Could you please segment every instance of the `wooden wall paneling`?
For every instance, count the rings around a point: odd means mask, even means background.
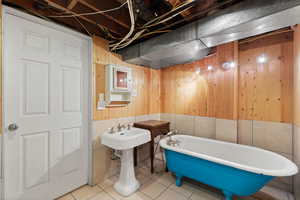
[[[256,72],[256,70],[251,66],[255,65],[256,60],[255,59],[253,60],[248,57],[252,56],[253,54],[254,57],[258,56],[258,54],[254,55],[255,51],[254,50],[250,50],[246,52],[240,52],[239,55],[239,108],[239,119],[249,120],[253,119],[253,110],[254,94],[254,90],[255,88],[254,83]]]
[[[293,71],[292,67],[293,57],[293,53],[291,32],[287,32],[252,41],[247,43],[238,45],[238,41],[218,46],[215,54],[198,61],[191,63],[169,67],[162,70],[162,84],[161,88],[162,108],[163,112],[170,113],[205,116],[229,119],[262,120],[266,121],[285,122],[290,123],[292,120],[292,109],[293,83],[292,79]],[[234,61],[238,66],[233,69],[225,70],[221,67],[224,62],[229,62]],[[257,64],[257,57],[263,54],[267,56],[268,62],[264,64]],[[200,75],[196,76],[195,70],[200,67],[202,70]],[[211,65],[215,67],[213,71],[207,71],[207,65]]]
[[[93,58],[94,66],[93,64],[94,82],[94,111],[93,116],[94,120],[104,120],[123,117],[128,117],[140,115],[145,115],[151,113],[160,113],[160,89],[160,70],[156,70],[145,67],[139,66],[134,65],[123,62],[121,56],[117,54],[110,52],[109,53],[108,42],[98,37],[93,37]],[[133,96],[131,103],[126,106],[114,107],[108,107],[103,110],[97,110],[96,106],[98,99],[98,94],[105,92],[105,64],[118,64],[132,68],[133,72],[133,84],[137,92],[137,96]],[[153,104],[149,104],[150,100],[154,99]]]
[[[216,117],[217,108],[224,118],[231,118],[233,112],[231,108],[234,106],[230,105],[230,114],[226,114],[228,109],[223,107],[224,98],[228,98],[233,92],[228,93],[226,84],[227,78],[220,66],[217,55],[213,54],[201,60],[191,63],[169,67],[162,70],[162,111],[166,113],[170,113]],[[214,70],[208,72],[207,68],[209,65],[214,66]],[[196,74],[197,68],[201,68],[201,74]],[[233,89],[232,80],[229,84],[231,89]]]
[[[208,71],[207,68],[209,65],[217,67],[217,61],[216,54],[204,58],[203,62],[204,61],[203,65],[204,65],[202,76],[205,81],[205,83],[202,94],[204,94],[203,97],[207,97],[204,100],[204,105],[202,105],[206,112],[200,113],[200,116],[215,117],[216,115],[217,103],[216,105],[217,99],[217,74],[213,71]]]
[[[2,73],[3,69],[2,62],[3,64],[2,59],[2,43],[3,45],[2,38],[3,31],[2,28],[2,0],[0,0],[0,32],[1,36],[0,43],[0,81],[1,79],[0,84],[0,113],[4,112],[3,111],[3,106],[2,108],[3,103],[3,99],[2,82],[3,78]],[[2,117],[2,116],[1,114],[0,121],[0,136],[2,133],[3,127],[2,120],[3,122]]]
[[[149,94],[149,114],[161,113],[161,70],[150,69],[149,86],[150,84]]]
[[[286,43],[283,43],[281,49],[282,54],[281,61],[281,80],[280,78],[281,84],[281,111],[282,109],[281,116],[282,114],[281,119],[285,119],[283,121],[293,122],[293,111],[294,107],[293,106],[294,86],[294,79],[293,81],[294,70],[293,66],[294,66],[293,40]]]
[[[100,119],[105,118],[113,118],[121,116],[131,116],[160,112],[214,117],[226,119],[237,119],[260,120],[282,122],[292,122],[292,103],[293,85],[292,76],[293,72],[292,65],[293,60],[292,51],[292,40],[291,33],[289,32],[239,44],[234,42],[218,46],[216,53],[196,62],[169,67],[161,70],[156,70],[127,64],[123,62],[119,56],[108,52],[103,41],[98,42],[99,45],[104,45],[104,48],[96,48],[94,60],[97,64],[117,63],[126,65],[132,67],[134,71],[134,77],[136,84],[138,96],[133,98],[132,102],[127,108],[117,108],[108,110],[96,117]],[[225,70],[221,67],[223,62],[234,61],[240,65],[233,69]],[[265,53],[268,58],[268,62],[264,64],[257,64],[257,57]],[[207,65],[211,65],[215,67],[213,71],[207,71]],[[198,67],[202,70],[200,76],[195,73]]]
[[[235,57],[234,56],[234,43],[232,42],[217,47],[217,53],[218,67],[216,70],[218,83],[217,84],[217,99],[216,117],[219,118],[228,119],[232,119],[234,118],[235,102],[234,97],[235,81],[234,83],[235,77],[234,78],[235,73],[235,69],[231,69],[225,70],[221,67],[224,62],[233,62]]]
[[[293,76],[294,84],[294,111],[293,115],[294,119],[294,123],[299,127],[300,127],[300,26],[298,25],[294,27],[294,78]]]
[[[194,114],[189,112],[189,109],[195,107],[195,105],[191,103],[193,99],[193,97],[195,93],[195,87],[196,83],[195,76],[195,70],[194,72],[191,64],[184,64],[182,65],[177,66],[176,77],[176,84],[177,88],[176,95],[176,113],[179,114]]]
[[[285,34],[276,35],[268,37],[268,39],[263,38],[253,42],[250,44],[241,44],[239,54],[239,64],[240,68],[239,79],[239,119],[257,120],[292,123],[292,107],[293,85],[292,77],[293,71],[292,66],[293,59],[292,40],[291,33],[283,33]],[[257,60],[260,55],[264,55],[268,58],[266,63],[258,63]]]
[[[193,75],[195,78],[195,92],[194,90],[195,95],[190,98],[193,98],[191,102],[194,106],[190,106],[194,109],[189,112],[194,115],[207,116],[208,112],[208,106],[209,100],[208,102],[209,95],[208,97],[209,87],[210,81],[208,77],[209,77],[210,73],[206,71],[207,67],[206,66],[205,60],[208,60],[206,59],[195,62],[193,65]],[[198,74],[194,73],[199,69],[201,69],[200,74]]]
[[[235,67],[233,72],[234,74],[234,86],[233,91],[234,93],[233,102],[234,100],[233,105],[234,105],[233,110],[233,119],[239,120],[239,114],[238,110],[239,106],[239,68],[240,70],[239,63],[239,56],[238,51],[239,53],[238,41],[235,41],[234,44],[234,56],[233,60]]]
[[[177,101],[176,96],[176,81],[175,83],[176,77],[176,72],[175,67],[168,67],[170,68],[165,68],[161,70],[161,79],[162,83],[161,88],[161,94],[162,108],[162,112],[167,113],[176,113],[175,108],[175,102]]]
[[[2,62],[3,64],[2,59],[2,36],[3,32],[2,27],[2,0],[0,0],[0,32],[1,36],[0,43],[0,81],[1,79],[0,84],[0,113],[2,113],[3,109],[2,107],[3,103],[2,82],[3,79],[1,78],[3,77],[2,74],[2,68],[3,70]],[[1,114],[0,121],[0,136],[2,133],[2,125],[3,127],[2,120],[2,116]]]

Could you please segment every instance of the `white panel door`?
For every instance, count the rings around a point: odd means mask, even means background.
[[[5,105],[4,164],[4,190],[5,200],[51,200],[87,183],[88,169],[87,139],[88,135],[87,129],[88,111],[88,61],[89,43],[88,39],[69,33],[63,32],[18,16],[6,14],[4,24],[4,77]],[[18,127],[9,126],[15,123]]]

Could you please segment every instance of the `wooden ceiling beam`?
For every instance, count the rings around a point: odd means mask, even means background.
[[[93,16],[78,16],[78,18],[95,25],[97,26],[100,25],[106,28],[112,32],[116,34],[121,36],[127,33],[127,30],[108,19],[102,16],[98,15],[98,20],[97,22],[92,20],[91,17]],[[43,0],[48,3],[48,5],[60,10],[64,11],[67,14],[72,14],[74,15],[79,14],[55,2],[55,0]]]
[[[131,23],[130,21],[130,17],[129,13],[128,8],[127,6],[123,6],[123,7],[115,11],[104,13],[104,15],[122,26],[126,27],[129,29]],[[91,8],[96,11],[102,11],[114,8],[121,6],[121,5],[122,4],[115,0],[100,0],[102,1],[96,0],[79,0],[79,1],[87,6],[87,5]]]
[[[54,14],[48,10],[37,9],[35,5],[35,0],[25,0],[27,1],[21,0],[5,0],[4,3],[7,2],[13,4],[13,5],[21,7],[31,13],[38,16],[42,16],[45,17]],[[55,22],[76,30],[85,34],[87,34],[86,30],[78,23],[75,18],[58,18],[54,19],[49,19]],[[101,37],[105,37],[105,35],[103,34],[98,26],[92,24],[82,20],[83,21],[81,21],[91,34],[100,36]]]
[[[127,29],[129,29],[129,25],[126,23],[124,19],[119,19],[115,18],[110,15],[108,14],[110,13],[99,13],[102,15],[110,19],[111,20],[115,21],[117,23]],[[103,11],[99,9],[93,5],[92,5],[86,1],[84,0],[78,0],[80,3],[84,5],[97,12]]]

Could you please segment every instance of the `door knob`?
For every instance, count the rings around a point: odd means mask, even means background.
[[[17,124],[15,123],[13,123],[9,125],[8,128],[9,131],[15,131],[19,128]]]

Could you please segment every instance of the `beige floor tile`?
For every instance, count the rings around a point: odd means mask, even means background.
[[[135,172],[137,173],[135,174],[142,174],[146,176],[151,176],[151,173],[150,168],[149,168],[145,166],[139,168],[136,168]]]
[[[150,180],[145,183],[145,184],[141,186],[140,191],[147,195],[148,196],[154,199],[158,197],[161,193],[167,189],[168,188],[164,185],[153,180]]]
[[[88,200],[114,200],[111,196],[104,192],[102,192],[98,194],[90,199]]]
[[[272,197],[282,200],[288,200],[288,193],[279,189],[272,187],[266,186],[262,188],[261,191],[271,196]]]
[[[151,198],[141,192],[137,191],[139,192],[137,192],[132,195],[128,197],[123,198],[123,200],[152,200]]]
[[[112,197],[116,200],[121,200],[125,197],[121,196],[119,193],[117,193],[113,187],[114,186],[109,187],[103,190],[106,192]]]
[[[152,175],[152,179],[153,179],[162,184],[168,187],[172,184],[176,183],[175,182],[175,176],[174,178],[170,172],[168,173],[164,173],[156,174]]]
[[[76,199],[77,200],[86,200],[91,198],[92,197],[97,195],[98,193],[102,192],[102,189],[101,189],[97,186],[92,187],[87,185],[85,186],[84,186],[72,192],[72,194]]]
[[[151,178],[151,176],[149,175],[145,175],[142,173],[138,173],[137,175],[136,173],[136,178],[140,183],[142,185],[149,181]]]
[[[198,188],[200,189],[198,189],[194,192],[193,193],[190,199],[191,200],[222,200],[223,198],[224,197],[220,194],[218,194],[202,189]]]
[[[187,198],[181,194],[173,190],[169,189],[165,191],[156,199],[159,200],[188,200],[188,198]]]
[[[170,188],[171,189],[183,195],[188,198],[189,198],[196,189],[196,186],[193,185],[189,183],[183,183],[182,186],[178,187],[174,184],[171,185]]]
[[[68,195],[65,195],[55,200],[75,200],[71,194],[66,194]]]
[[[103,189],[110,187],[118,180],[118,176],[113,176],[111,177],[106,179],[101,183],[97,185]]]

